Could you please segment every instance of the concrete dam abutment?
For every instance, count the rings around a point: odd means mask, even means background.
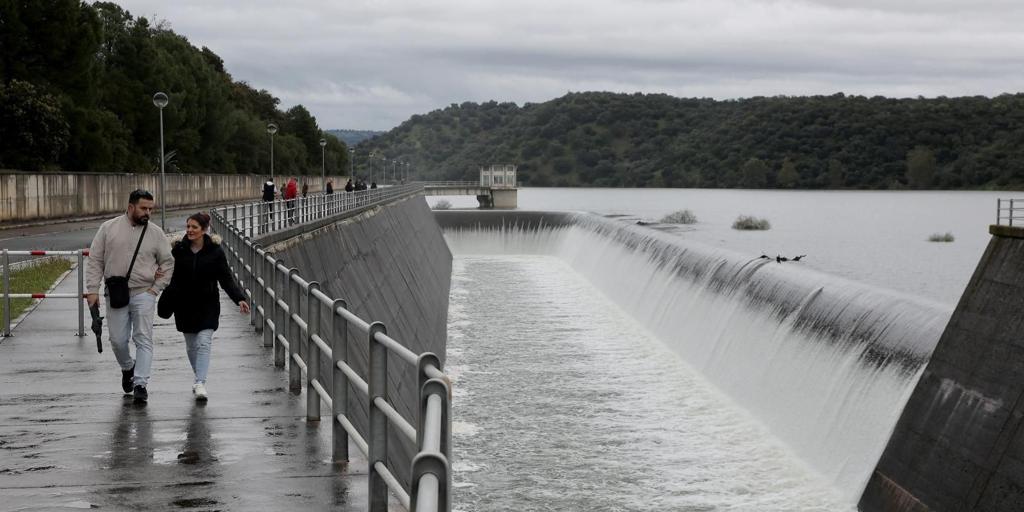
[[[1005,226],[990,226],[992,238],[908,402],[860,502],[860,509],[866,512],[988,511],[993,512],[1024,510],[1024,371],[1024,229]]]

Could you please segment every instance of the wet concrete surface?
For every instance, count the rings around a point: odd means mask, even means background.
[[[365,510],[366,460],[355,445],[349,446],[353,458],[348,464],[332,464],[329,415],[319,424],[305,422],[305,396],[287,393],[287,371],[273,367],[273,350],[263,347],[244,316],[222,295],[222,321],[214,339],[208,385],[209,403],[195,403],[191,392],[192,376],[181,335],[174,330],[173,320],[156,319],[153,374],[148,405],[136,405],[120,390],[120,372],[106,338],[102,355],[96,352],[95,336],[76,338],[77,310],[74,300],[45,300],[17,327],[13,337],[0,340],[0,511],[93,509],[116,510]],[[56,291],[74,291],[73,273]]]

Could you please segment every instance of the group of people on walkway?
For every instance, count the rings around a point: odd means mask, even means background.
[[[126,213],[102,223],[92,241],[86,268],[87,301],[91,307],[99,302],[101,282],[104,286],[106,314],[110,343],[120,368],[122,390],[140,404],[147,402],[153,355],[153,329],[155,312],[165,319],[174,316],[177,330],[183,334],[187,356],[194,374],[192,390],[197,401],[206,401],[208,397],[206,386],[213,336],[219,325],[220,309],[219,285],[239,308],[240,313],[249,314],[250,307],[243,292],[234,279],[218,239],[208,234],[211,218],[207,213],[198,212],[188,217],[184,236],[171,245],[161,228],[149,222],[155,205],[153,194],[144,190],[136,190],[130,193]],[[135,356],[130,355],[130,342],[135,346]]]

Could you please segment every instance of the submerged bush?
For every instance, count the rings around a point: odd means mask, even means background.
[[[929,236],[928,241],[933,242],[953,242],[955,238],[951,232],[946,232],[945,234],[935,233]]]
[[[683,210],[679,210],[664,216],[660,221],[661,223],[674,224],[693,224],[697,223],[697,218],[693,212],[687,208]]]
[[[769,230],[771,227],[770,222],[766,219],[760,219],[752,216],[740,215],[734,222],[732,226],[733,229],[744,230]]]
[[[433,204],[432,208],[436,210],[446,210],[451,208],[452,206],[451,202],[444,199],[442,199]]]

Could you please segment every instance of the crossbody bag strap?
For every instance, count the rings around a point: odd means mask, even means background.
[[[129,280],[139,251],[148,227],[148,221],[144,226],[136,247],[127,273],[125,277]]]

